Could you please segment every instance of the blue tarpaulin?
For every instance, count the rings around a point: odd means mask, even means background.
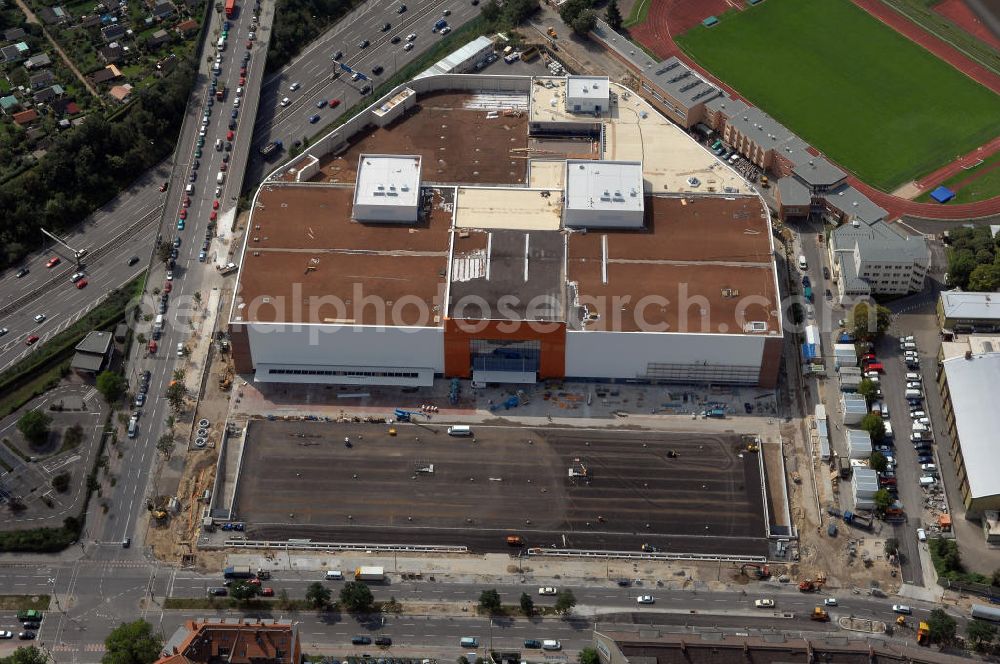
[[[818,357],[817,348],[815,344],[804,343],[801,347],[802,349],[802,359],[807,362],[817,358]]]
[[[940,186],[933,191],[932,191],[930,195],[932,199],[939,203],[946,203],[955,197],[955,192],[944,186]]]

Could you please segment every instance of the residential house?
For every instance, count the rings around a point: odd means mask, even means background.
[[[41,90],[33,95],[33,99],[36,104],[43,103],[49,103],[58,98],[62,97],[65,93],[65,91],[61,85],[56,84]]]
[[[117,39],[124,37],[127,33],[125,26],[116,23],[106,26],[101,30],[104,41],[109,43]]]
[[[55,114],[60,115],[75,115],[80,113],[80,110],[77,104],[71,99],[59,98],[54,100],[49,104]]]
[[[29,76],[29,82],[31,90],[38,90],[53,84],[55,81],[55,75],[49,70],[45,70]]]
[[[28,125],[38,119],[40,117],[36,109],[30,109],[13,114],[12,118],[15,124],[22,126]]]
[[[200,29],[200,25],[194,19],[189,19],[180,23],[174,28],[179,35],[183,38],[193,35]]]
[[[173,3],[168,0],[164,0],[156,3],[152,10],[152,13],[155,18],[162,20],[170,17],[177,13],[177,8]]]
[[[177,63],[177,55],[172,54],[156,63],[156,72],[158,76],[163,76],[173,70]]]
[[[127,101],[132,92],[132,85],[127,83],[122,85],[116,85],[109,90],[109,95],[118,101],[123,103]]]
[[[43,52],[32,56],[25,61],[24,66],[28,69],[39,68],[51,64],[51,60],[47,53]]]
[[[96,14],[89,14],[81,17],[78,23],[79,28],[88,29],[98,27],[101,25],[100,16]]]
[[[194,12],[203,4],[204,0],[184,0],[185,4],[189,11]]]
[[[60,6],[55,6],[51,7],[45,7],[37,12],[38,17],[46,24],[51,25],[62,23],[68,21],[71,16]]]
[[[107,64],[120,64],[124,58],[124,51],[121,45],[117,42],[113,42],[98,49],[98,56]]]
[[[828,248],[841,303],[854,299],[879,295],[903,295],[922,291],[930,264],[930,252],[924,237],[919,235],[902,235],[882,220],[867,224],[855,219],[851,223],[843,224],[831,233]]]
[[[116,79],[120,77],[120,72],[115,65],[109,65],[104,68],[91,73],[88,76],[92,83],[97,84],[105,83]]]
[[[21,108],[19,101],[14,95],[7,95],[9,96],[0,97],[0,112],[6,115],[11,115],[19,109]]]
[[[187,620],[165,644],[160,658],[155,664],[215,664],[223,661],[229,664],[298,664],[302,658],[298,625],[274,620],[205,621]]]
[[[30,51],[30,47],[24,42],[20,42],[0,48],[0,54],[4,63],[12,63],[19,62],[25,59]]]
[[[152,50],[156,50],[161,46],[171,41],[171,36],[165,29],[159,29],[151,34],[148,39],[146,45],[147,49]]]
[[[3,36],[3,41],[12,41],[23,40],[27,36],[26,32],[23,28],[18,27],[14,28],[10,28],[4,31]]]

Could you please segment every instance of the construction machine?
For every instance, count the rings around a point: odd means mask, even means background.
[[[747,570],[749,569],[753,570],[754,576],[759,579],[765,579],[770,578],[771,574],[768,565],[761,565],[754,563],[745,563],[740,568],[740,574],[744,576],[749,576]]]
[[[810,579],[807,579],[799,583],[798,587],[799,591],[804,592],[815,592],[820,588],[815,582]]]
[[[921,621],[919,624],[916,638],[918,645],[924,646],[928,646],[930,642],[929,633],[929,623]]]
[[[825,609],[817,605],[813,610],[810,616],[810,619],[816,621],[825,622],[830,620],[829,615]]]

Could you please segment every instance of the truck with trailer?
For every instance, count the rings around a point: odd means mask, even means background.
[[[973,604],[971,607],[970,613],[973,618],[995,622],[1000,622],[1000,608],[992,606],[977,604]]]
[[[235,14],[236,8],[236,0],[225,0],[225,14],[227,18],[233,18]]]
[[[384,581],[385,577],[384,568],[380,566],[362,566],[355,569],[355,581],[378,582]]]
[[[850,511],[845,511],[843,517],[845,522],[856,527],[866,529],[871,529],[874,522],[872,515],[866,515]]]
[[[245,566],[229,566],[224,568],[223,573],[224,578],[229,579],[243,579],[252,578],[254,574],[250,566],[243,565]]]
[[[23,621],[31,621],[38,622],[42,620],[43,616],[42,612],[35,610],[19,610],[16,615],[18,620]]]

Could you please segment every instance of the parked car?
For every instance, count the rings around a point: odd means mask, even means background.
[[[653,596],[649,595],[644,595],[637,597],[637,603],[642,604],[654,604],[655,600]]]
[[[557,589],[553,587],[540,587],[537,594],[545,596],[552,595],[557,595]]]
[[[376,646],[387,647],[392,645],[392,639],[389,637],[383,636],[375,638],[374,643]]]
[[[354,636],[351,640],[352,645],[369,645],[372,643],[372,639],[367,636]]]
[[[48,268],[53,268],[61,263],[61,259],[57,256],[53,256],[47,261],[46,266]]]
[[[772,599],[759,599],[755,601],[755,608],[775,608],[775,601]]]

